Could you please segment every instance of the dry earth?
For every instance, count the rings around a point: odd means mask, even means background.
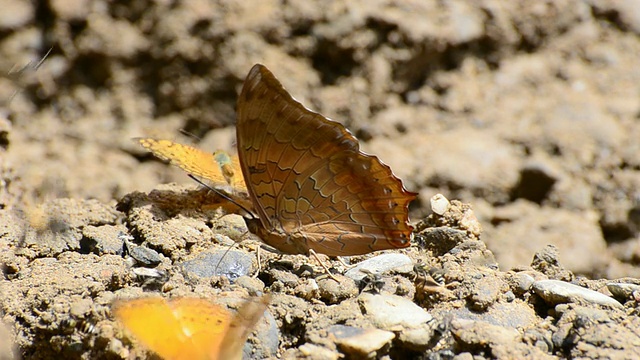
[[[393,0],[369,1],[147,1],[51,0],[46,2],[0,0],[0,82],[0,256],[4,275],[0,282],[0,309],[5,326],[0,329],[0,358],[19,356],[25,359],[74,358],[120,359],[148,356],[115,325],[108,309],[113,299],[159,291],[165,296],[203,295],[235,307],[239,299],[265,291],[276,295],[252,342],[252,357],[371,358],[636,358],[640,357],[639,291],[616,296],[619,307],[587,301],[549,299],[527,280],[559,279],[610,295],[609,282],[640,284],[640,8],[632,0],[480,1]],[[426,309],[436,320],[427,343],[411,340],[406,329],[385,329],[366,312],[370,300],[348,276],[340,288],[327,279],[315,280],[320,268],[306,257],[265,255],[257,278],[239,275],[256,272],[255,241],[239,246],[240,256],[250,254],[248,265],[233,261],[225,275],[241,276],[234,283],[207,270],[213,255],[244,236],[244,223],[224,201],[201,192],[182,172],[156,160],[130,139],[143,135],[194,144],[202,149],[234,151],[235,101],[245,75],[255,62],[267,65],[293,95],[309,107],[343,123],[360,139],[363,150],[381,157],[419,198],[411,205],[411,216],[421,233],[411,248],[398,251],[420,264],[415,271],[381,273],[364,292],[399,295]],[[394,338],[365,354],[340,341],[340,325],[385,333],[365,333],[360,339]],[[437,192],[462,201],[442,216],[431,213],[430,200]],[[440,269],[443,285],[426,286],[424,269]],[[161,278],[142,279],[133,271],[142,267],[156,269]],[[339,262],[330,262],[340,273],[346,270]]]

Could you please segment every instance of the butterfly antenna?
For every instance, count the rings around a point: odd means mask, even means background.
[[[255,215],[245,207],[233,199],[229,196],[218,190],[206,184],[199,179],[194,176],[190,174],[188,176],[201,185],[223,197],[224,199],[229,201],[237,206],[243,210],[248,214],[254,219],[256,219]],[[218,274],[218,269],[220,265],[231,249],[238,243],[234,242],[224,253],[214,269],[214,274]],[[259,257],[258,260],[259,262]]]
[[[214,269],[214,274],[216,275],[221,275],[219,274],[218,274],[218,270],[224,259],[232,248],[237,244],[235,241],[232,245],[227,248],[220,259],[216,265]]]
[[[180,133],[181,133],[186,136],[196,140],[201,141],[202,139],[191,132],[188,131],[184,129],[179,129]]]
[[[214,192],[226,200],[234,204],[251,216],[252,219],[256,219],[256,216],[249,210],[244,206],[235,200],[231,197],[219,190],[215,189],[201,181],[201,180],[190,174],[188,176],[201,185]]]
[[[26,71],[31,70],[34,72],[38,70],[49,56],[53,49],[52,46],[41,59],[34,66],[30,60],[26,65],[16,69],[17,66],[15,65],[10,69],[6,75],[7,76],[15,81],[21,77]],[[19,93],[22,89],[18,89],[13,92],[6,103],[8,104],[12,102],[12,101]]]
[[[52,51],[53,49],[53,47],[51,47],[47,52],[41,59],[33,68],[34,70],[38,70],[40,67],[45,61]]]

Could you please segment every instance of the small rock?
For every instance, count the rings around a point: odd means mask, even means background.
[[[345,276],[349,277],[359,283],[362,279],[371,274],[381,274],[392,270],[399,273],[408,274],[413,270],[413,261],[407,255],[396,253],[388,253],[379,255],[361,262],[354,267],[345,272]],[[365,272],[361,271],[362,268]]]
[[[619,308],[623,306],[614,299],[598,292],[565,282],[556,280],[542,280],[534,283],[533,286],[534,291],[546,302],[553,305],[564,303],[584,303],[584,302],[610,306]]]
[[[534,328],[530,328],[525,330],[523,334],[523,341],[526,343],[531,344],[542,351],[546,353],[551,353],[554,348],[554,344],[552,338],[553,333],[550,329]]]
[[[504,294],[506,302],[511,302],[515,300],[516,298],[515,294],[511,291],[509,290]]]
[[[451,332],[456,339],[460,346],[472,348],[483,348],[497,358],[512,359],[523,359],[527,358],[538,359],[553,359],[554,357],[538,348],[530,344],[523,343],[520,333],[517,329],[503,327],[479,321],[466,320],[460,319],[455,319],[451,321]]]
[[[335,351],[310,343],[305,343],[297,349],[301,356],[298,355],[291,358],[285,356],[282,358],[289,359],[298,359],[304,357],[304,359],[317,360],[338,360],[344,356]]]
[[[277,269],[276,268],[268,269],[268,273],[271,279],[268,282],[274,283],[279,282],[288,287],[295,287],[301,279],[290,271]]]
[[[476,282],[471,299],[472,305],[475,310],[483,310],[487,308],[497,301],[498,296],[500,292],[501,286],[500,280],[495,277],[491,276],[486,276]]]
[[[368,293],[363,293],[357,298],[364,309],[365,315],[371,319],[375,326],[384,330],[395,331],[400,331],[409,328],[417,328],[421,327],[432,319],[432,316],[422,308],[417,305],[410,300],[399,296],[386,294],[376,295]]]
[[[333,325],[328,330],[329,336],[333,336],[338,347],[346,354],[358,358],[377,358],[380,354],[377,352],[388,346],[395,337],[393,332],[376,329],[364,329],[342,325]]]
[[[634,291],[640,291],[640,285],[624,283],[613,283],[611,282],[606,284],[610,292],[617,298],[621,300],[627,300],[634,299]]]
[[[183,262],[182,266],[185,271],[193,275],[201,277],[224,276],[228,278],[232,283],[241,276],[248,275],[252,272],[253,260],[253,256],[240,251],[224,251],[215,253],[205,252],[199,254],[196,258]]]
[[[213,228],[214,232],[222,235],[226,236],[236,242],[239,242],[243,240],[248,232],[248,228],[244,219],[241,215],[234,214],[231,214],[223,216],[213,223]]]
[[[296,295],[306,300],[315,299],[319,297],[319,289],[318,284],[315,279],[307,279],[307,280],[296,286],[294,290]]]
[[[546,245],[543,249],[535,253],[531,265],[532,268],[557,279],[568,280],[573,280],[573,274],[564,268],[560,261],[558,248],[554,245]]]
[[[447,198],[444,195],[440,194],[436,194],[430,199],[430,203],[432,212],[436,214],[441,216],[444,215],[451,205]]]
[[[518,294],[523,294],[531,290],[532,284],[536,281],[533,277],[528,274],[521,272],[514,274],[515,285],[515,289]]]
[[[463,243],[469,239],[469,237],[465,231],[460,230],[447,226],[438,226],[440,227],[425,228],[420,234],[416,235],[416,238],[423,239],[419,241],[419,246],[439,256],[446,254],[457,246]]]
[[[344,277],[339,277],[340,283],[329,277],[328,277],[317,280],[321,299],[329,304],[336,304],[344,300],[358,295],[359,290],[355,283],[352,279]]]
[[[451,322],[451,333],[461,342],[468,345],[484,345],[488,342],[492,344],[506,344],[513,343],[519,340],[520,336],[518,330],[495,325],[486,322],[461,319],[453,319]]]
[[[162,262],[162,258],[160,254],[156,251],[152,249],[148,248],[144,246],[137,246],[127,243],[128,252],[131,257],[137,261],[140,265],[150,267],[156,266]]]
[[[439,338],[439,335],[435,335],[433,330],[430,325],[429,326],[420,328],[410,329],[403,331],[398,335],[398,340],[404,345],[402,346],[415,351],[424,351],[433,346],[437,341],[434,335]]]
[[[607,311],[600,309],[596,309],[587,307],[578,306],[574,310],[575,317],[573,321],[574,326],[576,329],[581,328],[586,328],[595,323],[609,323],[611,319]]]
[[[466,307],[461,307],[456,309],[452,309],[446,312],[446,314],[455,318],[471,320],[484,322],[503,327],[510,328],[527,328],[533,326],[539,318],[533,309],[527,304],[522,301],[517,300],[512,302],[500,302],[493,305],[483,312],[474,311]]]
[[[464,352],[457,355],[454,355],[456,356],[452,358],[455,360],[474,360],[474,356],[470,353],[468,352]]]

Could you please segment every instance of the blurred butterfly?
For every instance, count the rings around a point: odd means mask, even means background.
[[[194,147],[173,142],[169,140],[158,140],[150,138],[135,138],[141,146],[148,150],[155,156],[163,160],[167,161],[194,176],[210,181],[213,188],[220,188],[231,194],[235,193],[240,195],[248,193],[242,174],[237,156],[232,156],[225,152],[220,150],[212,153],[205,152]]]
[[[168,300],[158,297],[151,297],[117,301],[113,304],[112,311],[117,320],[140,342],[166,360],[185,360],[190,359],[215,360],[219,359],[242,360],[242,348],[254,326],[263,315],[270,300],[270,295],[265,295],[260,298],[248,300],[240,308],[237,313],[233,314],[227,310],[204,299],[187,297]]]

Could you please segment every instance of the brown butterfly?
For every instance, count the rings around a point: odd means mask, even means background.
[[[238,101],[237,118],[237,143],[240,163],[249,195],[260,219],[247,219],[248,229],[267,243],[285,254],[307,254],[317,252],[332,256],[352,256],[380,250],[409,247],[412,228],[408,223],[408,205],[418,194],[405,190],[401,180],[394,176],[390,168],[376,157],[360,151],[358,141],[344,126],[306,108],[294,99],[267,68],[257,63],[249,72]]]

